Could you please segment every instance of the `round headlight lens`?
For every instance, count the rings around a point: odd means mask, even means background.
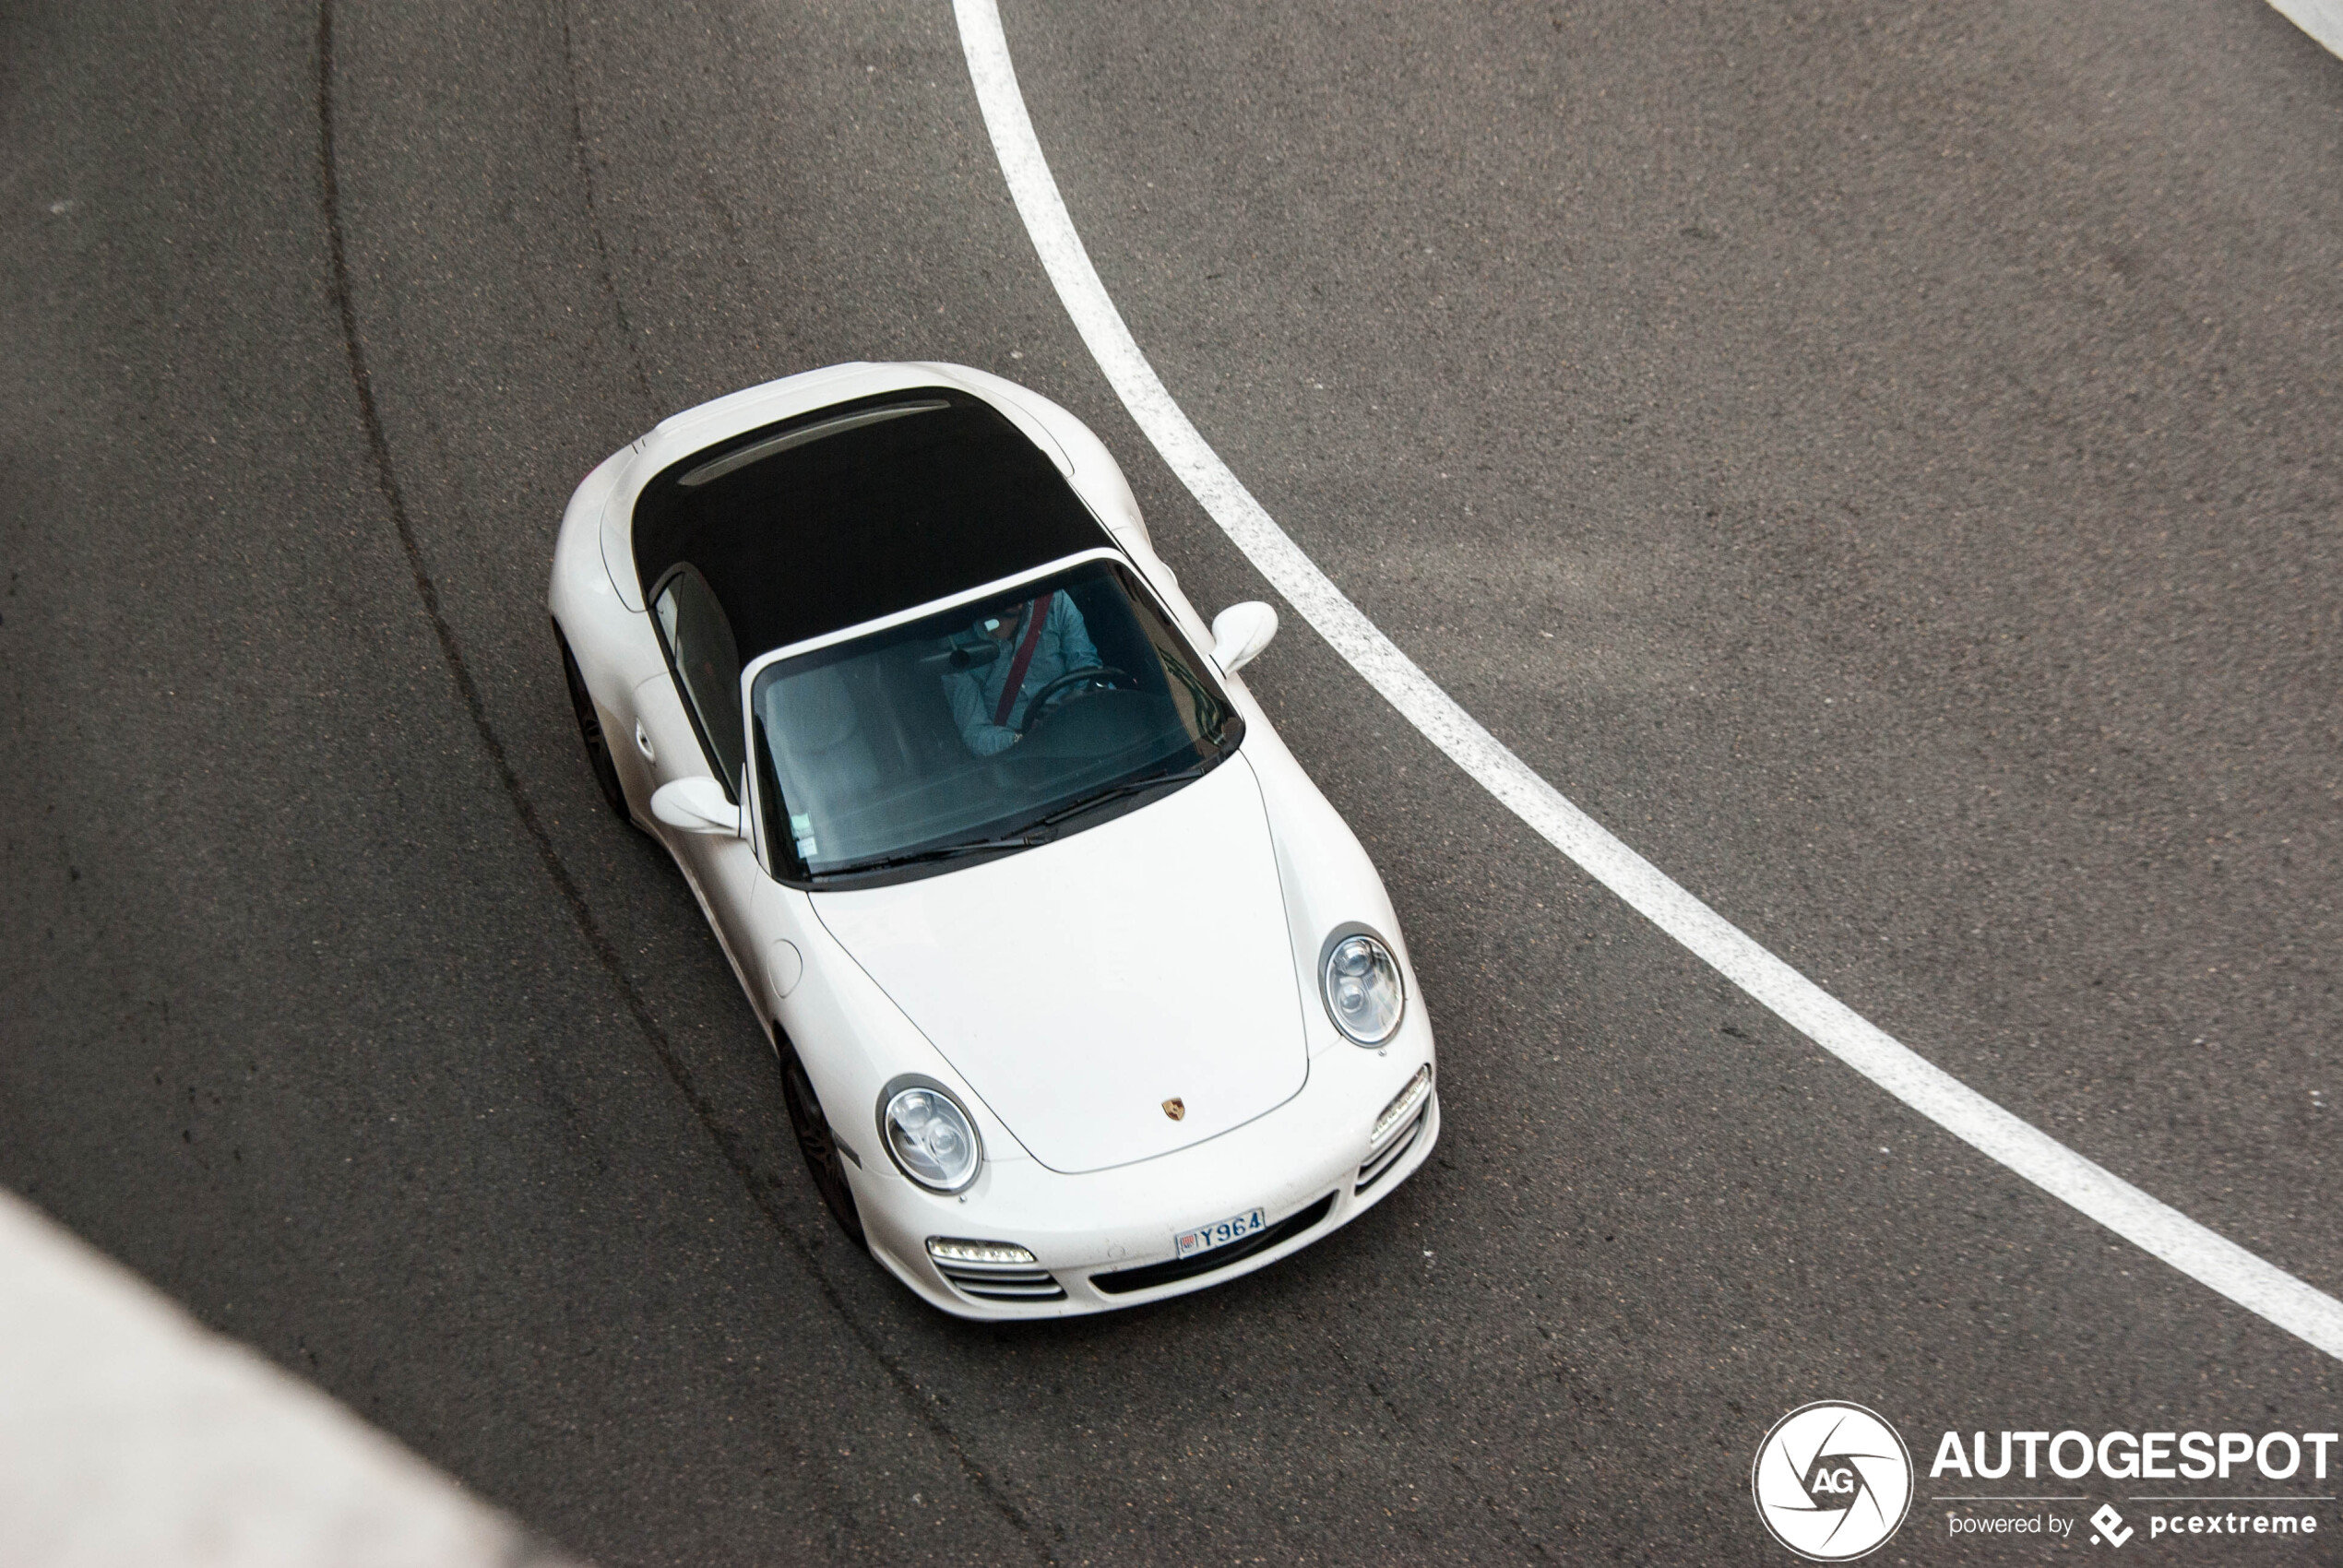
[[[1405,1006],[1404,986],[1397,961],[1383,943],[1369,934],[1349,935],[1332,945],[1325,963],[1321,984],[1327,1010],[1338,1028],[1351,1040],[1362,1045],[1378,1045],[1388,1039],[1399,1025]]]
[[[928,1086],[914,1086],[900,1089],[888,1099],[883,1116],[886,1137],[892,1157],[907,1175],[923,1186],[945,1193],[957,1192],[974,1179],[981,1159],[978,1137],[965,1111],[947,1094]]]

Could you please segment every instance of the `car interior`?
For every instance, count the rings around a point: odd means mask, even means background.
[[[1065,593],[1080,612],[1101,665],[1100,683],[1071,691],[1044,715],[1025,714],[1025,742],[994,756],[977,755],[964,741],[952,712],[947,683],[1011,652],[973,628],[985,614],[1017,614],[1023,598],[966,607],[940,625],[933,619],[843,646],[832,657],[813,656],[781,680],[759,680],[756,720],[779,764],[776,780],[787,799],[790,837],[800,857],[815,867],[917,848],[924,842],[1006,828],[1055,804],[1137,771],[1198,758],[1186,718],[1204,693],[1176,655],[1168,659],[1141,624],[1114,568],[1095,563],[1041,587]]]

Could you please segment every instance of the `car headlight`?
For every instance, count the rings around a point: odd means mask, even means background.
[[[1339,932],[1328,944],[1321,966],[1322,994],[1330,1017],[1346,1037],[1363,1047],[1385,1043],[1399,1027],[1406,1003],[1404,984],[1397,962],[1385,944],[1368,932]]]
[[[973,1182],[981,1163],[981,1143],[971,1119],[947,1090],[932,1080],[908,1075],[890,1082],[881,1096],[879,1117],[882,1142],[898,1169],[917,1184],[940,1194],[957,1193]]]

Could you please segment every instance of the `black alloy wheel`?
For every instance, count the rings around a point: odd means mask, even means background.
[[[863,1229],[847,1177],[845,1158],[827,1121],[813,1085],[792,1046],[782,1037],[779,1045],[782,1087],[791,1123],[812,1180],[834,1219],[858,1248],[866,1245]]]
[[[565,676],[590,768],[605,802],[621,821],[632,825],[632,816],[597,708],[565,636],[556,624],[554,627],[562,656]]]

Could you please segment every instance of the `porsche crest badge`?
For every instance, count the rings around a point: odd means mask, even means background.
[[[1168,1118],[1175,1122],[1183,1120],[1187,1111],[1183,1098],[1175,1097],[1161,1102],[1161,1108]]]

